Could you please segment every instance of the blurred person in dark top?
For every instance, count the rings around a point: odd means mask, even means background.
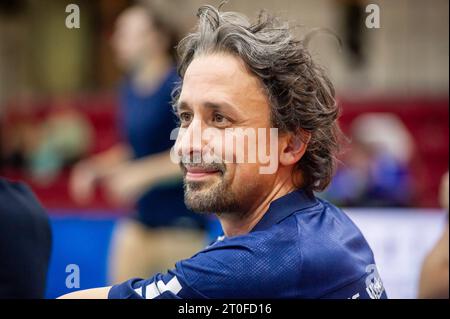
[[[100,184],[106,191],[112,201],[121,204],[136,200],[136,215],[119,223],[113,237],[109,268],[111,284],[136,276],[146,276],[171,266],[180,258],[188,258],[202,247],[204,239],[204,217],[193,214],[185,208],[181,173],[178,166],[170,161],[170,152],[173,142],[170,138],[170,133],[176,126],[176,118],[171,107],[171,93],[178,79],[172,53],[177,40],[172,27],[149,5],[143,2],[136,4],[122,12],[116,22],[112,43],[120,67],[125,71],[126,75],[121,87],[121,108],[119,114],[119,125],[124,135],[124,142],[102,153],[81,162],[74,168],[71,180],[71,191],[74,198],[81,203],[87,203],[93,195],[96,184]]]
[[[44,298],[46,279],[51,249],[51,230],[47,214],[29,188],[21,183],[7,181],[0,177],[0,299],[33,298]]]
[[[441,206],[446,210],[447,216],[447,221],[443,232],[438,241],[426,257],[422,267],[419,288],[419,298],[449,298],[449,226],[448,222],[449,204],[449,172],[447,172],[442,179],[440,190],[440,198]]]
[[[395,207],[412,206],[412,177],[409,166],[410,161],[414,147],[413,141],[407,129],[399,118],[392,114],[384,113],[368,113],[358,116],[351,125],[351,138],[349,151],[345,153],[331,185],[325,193],[325,197],[344,206],[355,206],[368,207],[372,206]]]

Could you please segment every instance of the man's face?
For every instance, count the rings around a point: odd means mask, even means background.
[[[192,61],[185,74],[177,108],[181,128],[183,132],[178,135],[175,147],[176,153],[184,155],[181,165],[184,175],[186,205],[197,212],[232,213],[243,215],[251,211],[272,188],[276,174],[260,174],[260,166],[268,166],[256,155],[256,161],[249,161],[249,149],[253,148],[257,150],[261,147],[265,147],[266,153],[273,150],[269,147],[270,111],[268,100],[259,80],[246,70],[242,60],[227,54],[211,54],[198,57]],[[258,131],[267,133],[265,142],[255,138],[252,146],[247,138],[244,150],[237,146],[236,134],[232,140],[226,140],[225,135],[231,131],[236,133],[237,129]],[[205,161],[204,153],[206,144],[209,148],[209,154],[214,161]],[[245,162],[237,161],[237,157],[245,158]],[[195,134],[201,134],[201,139],[196,139]],[[197,162],[192,162],[193,158],[202,159]],[[209,130],[212,134],[204,134]]]

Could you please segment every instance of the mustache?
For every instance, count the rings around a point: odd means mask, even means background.
[[[181,162],[180,160],[179,164],[183,172],[186,172],[186,167],[195,168],[200,168],[210,170],[214,170],[222,172],[220,173],[225,173],[226,169],[226,166],[222,160],[214,157],[214,161],[209,160],[208,162],[204,161],[204,159],[200,156],[192,155],[194,156],[187,155],[181,157]]]

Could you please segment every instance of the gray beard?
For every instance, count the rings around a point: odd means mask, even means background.
[[[226,166],[222,163],[200,163],[194,164],[190,162],[191,157],[184,157],[180,165],[184,175],[184,201],[186,206],[193,211],[199,213],[220,215],[225,214],[232,215],[239,218],[244,217],[248,213],[247,204],[248,199],[246,194],[254,189],[256,185],[251,182],[241,189],[234,191],[232,190],[231,183],[226,177]],[[211,184],[207,182],[195,181],[186,181],[186,175],[187,171],[183,163],[190,163],[190,166],[196,166],[217,169],[220,173],[219,180]]]
[[[214,213],[218,215],[224,214],[245,215],[242,211],[242,206],[239,200],[231,190],[229,185],[222,179],[221,181],[210,186],[206,183],[202,182],[188,182],[184,179],[184,199],[186,206],[195,212],[200,213],[209,214]]]

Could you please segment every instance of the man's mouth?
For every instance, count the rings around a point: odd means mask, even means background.
[[[187,180],[194,181],[202,180],[215,176],[219,176],[217,175],[222,174],[222,171],[216,168],[212,168],[193,166],[186,165],[185,168],[186,173],[185,176]]]

